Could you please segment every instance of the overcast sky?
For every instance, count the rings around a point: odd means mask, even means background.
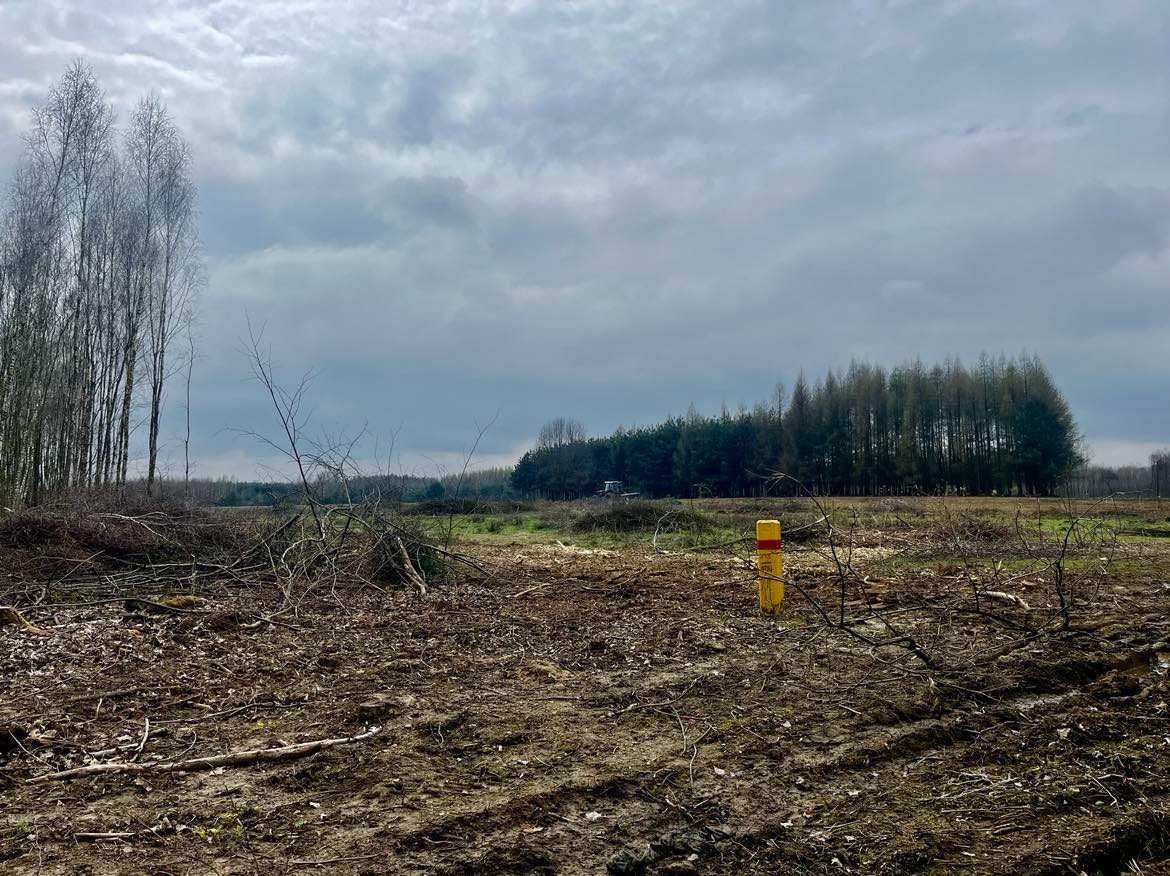
[[[229,427],[267,429],[271,422],[241,353],[245,309],[265,330],[287,375],[318,369],[313,395],[318,425],[398,434],[402,465],[422,473],[457,460],[482,424],[499,414],[481,445],[481,463],[513,461],[551,415],[575,415],[595,434],[676,414],[758,401],[803,368],[813,377],[858,357],[882,363],[1035,351],[1050,365],[1100,463],[1138,462],[1170,437],[1170,4],[1164,0],[652,2],[580,0],[419,2],[0,0],[0,176],[9,179],[30,111],[74,57],[93,65],[122,119],[147,88],[161,93],[194,148],[207,268],[193,404],[197,474],[251,477],[269,455]],[[167,459],[179,463],[180,400],[173,389]]]

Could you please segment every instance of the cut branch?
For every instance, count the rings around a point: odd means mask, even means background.
[[[247,750],[179,761],[142,764],[125,762],[94,764],[28,778],[25,783],[34,784],[54,780],[67,780],[105,774],[133,774],[171,772],[192,772],[230,766],[241,766],[261,762],[270,762],[301,758],[330,748],[362,742],[376,736],[381,728],[375,727],[355,736],[317,740],[272,748]]]

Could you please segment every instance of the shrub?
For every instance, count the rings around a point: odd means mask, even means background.
[[[616,532],[652,531],[709,530],[715,527],[713,519],[708,515],[684,506],[673,506],[647,501],[628,501],[591,505],[573,516],[570,523],[572,529],[579,532],[607,531]]]
[[[533,503],[515,500],[484,500],[472,498],[441,498],[422,501],[404,508],[403,513],[408,515],[427,516],[444,516],[454,514],[505,514],[529,511],[534,509]]]

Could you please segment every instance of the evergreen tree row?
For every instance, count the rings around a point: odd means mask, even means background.
[[[1041,361],[1034,357],[984,357],[970,370],[954,359],[930,368],[917,361],[891,369],[855,362],[843,375],[831,372],[813,386],[801,374],[787,399],[781,388],[772,402],[711,417],[694,412],[647,428],[620,429],[609,437],[545,439],[517,463],[511,483],[518,492],[550,498],[573,498],[593,493],[607,478],[625,481],[626,488],[654,496],[745,496],[765,493],[769,478],[779,472],[791,475],[820,494],[848,495],[937,493],[1000,494],[1052,494],[1067,475],[1083,463],[1076,425],[1068,405]]]

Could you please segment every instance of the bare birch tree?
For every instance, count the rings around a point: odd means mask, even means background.
[[[148,477],[153,487],[170,342],[188,321],[199,279],[198,240],[189,150],[158,97],[146,97],[132,115],[124,141],[118,143],[113,112],[90,69],[75,62],[34,115],[22,158],[0,210],[0,492],[7,501],[36,501],[44,492],[121,483],[126,480],[135,407],[143,402],[148,412]],[[146,371],[146,387],[140,387],[139,366]]]

